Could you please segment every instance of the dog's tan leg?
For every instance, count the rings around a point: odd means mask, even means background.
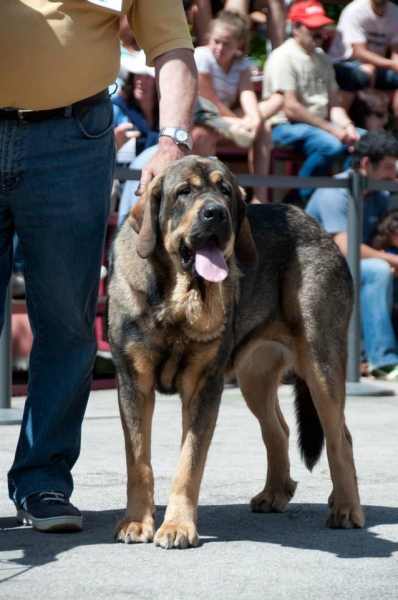
[[[263,440],[266,447],[268,464],[266,481],[264,489],[251,499],[251,511],[256,512],[283,512],[294,494],[297,484],[290,476],[290,465],[288,452],[289,436],[289,429],[280,410],[277,394],[277,389],[283,365],[282,361],[280,356],[269,353],[266,356],[260,347],[237,368],[237,377],[243,395],[249,408],[258,419],[260,424]]]
[[[327,518],[327,526],[333,528],[344,528],[363,527],[365,522],[363,510],[360,504],[353,454],[351,435],[345,423],[344,413],[345,395],[345,371],[343,361],[338,359],[333,362],[333,369],[329,363],[324,369],[312,359],[305,361],[307,373],[304,375],[325,436],[327,453],[333,485],[333,490],[329,500],[330,509]],[[301,353],[301,362],[303,362],[303,353]]]
[[[128,482],[127,487],[127,506],[125,516],[116,526],[115,535],[115,540],[127,543],[152,541],[154,536],[154,519],[155,515],[153,474],[151,464],[151,429],[155,398],[153,390],[149,389],[150,371],[148,371],[146,385],[139,387],[140,380],[139,376],[133,385],[130,379],[130,375],[122,374],[118,376],[119,398],[119,404],[125,440]]]
[[[217,382],[210,385],[195,398],[191,398],[188,402],[183,400],[183,432],[180,459],[173,479],[169,502],[166,512],[164,522],[155,535],[155,544],[166,549],[177,548],[181,549],[198,545],[199,541],[196,525],[198,497],[207,455],[216,423],[222,390],[222,382]]]

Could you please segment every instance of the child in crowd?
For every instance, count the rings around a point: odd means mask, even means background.
[[[249,29],[247,19],[243,14],[223,10],[211,21],[208,44],[195,49],[195,59],[199,75],[199,95],[206,103],[210,102],[215,110],[215,114],[219,114],[224,125],[218,128],[221,136],[234,141],[237,145],[245,147],[252,146],[249,151],[249,168],[252,173],[259,175],[267,175],[269,171],[269,159],[271,144],[270,130],[265,121],[282,108],[283,96],[276,93],[265,101],[259,103],[251,81],[252,67],[245,55],[247,51],[249,38]],[[205,137],[206,149],[193,128],[193,135],[195,152],[203,155],[216,154],[216,137]],[[253,202],[267,202],[267,190],[263,187],[255,187]]]
[[[398,254],[398,209],[393,209],[386,213],[379,221],[376,229],[376,233],[371,243],[372,247],[378,250],[383,250],[391,254]],[[397,276],[394,276],[393,281],[393,302],[392,321],[395,334],[398,340],[398,280]]]
[[[384,128],[388,122],[389,114],[390,99],[386,93],[380,90],[372,88],[366,88],[356,92],[354,99],[349,111],[349,115],[356,126],[371,131],[379,130]]]
[[[398,254],[398,210],[394,209],[385,214],[380,220],[377,226],[376,233],[371,243],[372,247],[378,250],[384,250],[389,253]]]

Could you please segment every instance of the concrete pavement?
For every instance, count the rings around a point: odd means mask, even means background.
[[[329,530],[324,526],[331,484],[325,452],[311,474],[306,470],[297,452],[293,405],[290,386],[280,386],[281,407],[291,429],[291,449],[292,477],[299,482],[295,497],[284,514],[259,515],[250,513],[248,505],[251,497],[263,488],[266,459],[258,425],[237,389],[227,389],[224,394],[216,431],[209,455],[201,490],[198,525],[201,541],[197,549],[164,551],[152,545],[126,545],[113,543],[113,528],[124,512],[126,482],[124,448],[115,390],[92,392],[83,428],[82,454],[74,470],[75,490],[72,500],[84,513],[84,532],[77,534],[41,534],[17,524],[13,506],[7,497],[6,474],[11,464],[19,430],[18,425],[2,425],[0,432],[0,598],[17,600],[26,598],[117,599],[121,598],[175,600],[182,598],[231,600],[261,598],[271,599],[340,600],[395,599],[398,595],[398,468],[397,463],[398,395],[386,397],[347,397],[346,416],[352,435],[361,496],[367,520],[364,530]],[[159,525],[163,517],[173,472],[178,459],[181,425],[179,398],[158,396],[156,406],[153,433],[153,457]],[[24,399],[13,399],[13,408],[22,408]],[[398,393],[398,384],[382,384]]]

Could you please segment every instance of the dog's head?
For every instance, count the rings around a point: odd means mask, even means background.
[[[129,223],[138,234],[137,251],[140,258],[148,258],[153,254],[161,236],[167,252],[178,270],[193,275],[199,275],[210,281],[221,281],[227,276],[228,268],[226,263],[235,250],[238,259],[246,266],[254,266],[257,260],[257,252],[246,215],[246,204],[244,200],[244,191],[239,187],[233,174],[219,160],[190,156],[173,162],[157,177],[152,181],[136,205],[130,210]]]

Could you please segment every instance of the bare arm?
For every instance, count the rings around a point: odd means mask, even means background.
[[[286,40],[286,5],[284,0],[268,0],[268,9],[267,20],[268,34],[271,41],[272,49],[274,49],[280,45]]]
[[[331,123],[327,120],[311,112],[300,103],[295,92],[290,91],[288,92],[284,92],[284,110],[287,117],[290,120],[308,124],[317,127],[334,135],[337,137],[336,133],[342,135],[342,132],[336,131],[336,126]]]
[[[192,127],[193,110],[197,95],[197,73],[192,51],[188,49],[177,49],[162,54],[155,59],[156,76],[159,96],[160,116],[160,128],[167,126],[181,127],[188,130]],[[154,156],[143,169],[137,195],[141,195],[148,184],[155,176],[161,172],[170,161],[184,156],[190,152],[186,145],[177,145],[170,137],[162,136],[159,140],[159,148]]]
[[[378,258],[384,260],[389,263],[392,268],[394,272],[394,276],[397,275],[395,271],[398,270],[398,256],[396,255],[377,250],[366,244],[361,243],[360,248],[360,259],[373,258]],[[348,253],[348,235],[345,231],[334,235],[333,238],[343,255],[347,257]]]
[[[235,113],[226,106],[218,97],[213,85],[212,78],[209,73],[198,73],[199,88],[199,92],[200,96],[209,100],[216,106],[222,116],[235,117]]]
[[[343,109],[340,91],[330,92],[330,117],[331,121],[345,130],[345,135],[344,142],[351,144],[355,143],[360,137],[360,135],[351,120],[345,108]]]
[[[269,119],[280,110],[282,109],[284,102],[284,97],[282,93],[276,92],[269,97],[265,100],[261,100],[258,105],[261,117],[264,121]]]
[[[335,105],[335,100],[332,94],[330,115],[332,120],[337,122],[333,123],[317,115],[312,113],[298,101],[295,92],[285,92],[284,110],[288,119],[317,127],[333,135],[343,143],[353,143],[359,136],[349,117],[343,108]]]
[[[368,49],[366,43],[357,43],[352,45],[353,51],[353,58],[361,62],[373,65],[377,68],[382,69],[390,69],[398,72],[398,63],[396,60],[383,57],[373,52]]]
[[[194,29],[197,39],[197,43],[199,46],[203,46],[207,44],[207,38],[209,30],[210,22],[212,18],[211,4],[209,0],[196,0],[196,7],[193,16],[193,21]]]
[[[254,91],[251,79],[251,70],[247,69],[246,71],[242,72],[241,76],[239,100],[245,122],[248,127],[253,130],[257,130],[261,122],[261,117],[258,105],[257,97]]]

